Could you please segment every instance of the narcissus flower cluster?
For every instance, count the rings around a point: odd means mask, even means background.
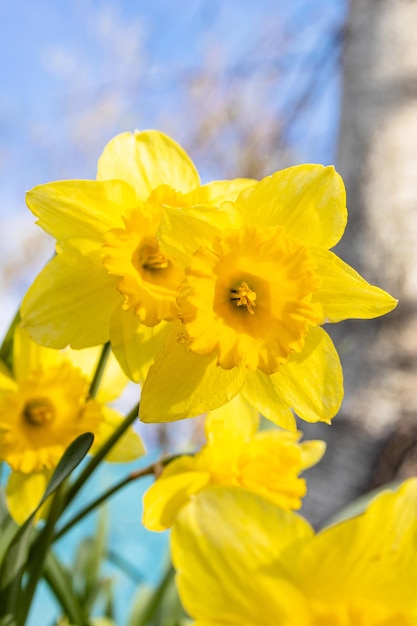
[[[171,459],[144,496],[144,526],[156,531],[172,528],[172,551],[181,599],[198,626],[417,626],[417,479],[406,482],[398,492],[379,495],[363,515],[315,533],[307,521],[293,512],[301,507],[307,484],[300,473],[319,461],[326,447],[322,441],[301,441],[295,416],[310,422],[331,422],[343,399],[343,378],[338,353],[322,325],[352,318],[370,319],[390,312],[398,303],[390,294],[369,283],[331,251],[343,235],[347,220],[344,183],[334,168],[314,164],[294,166],[257,181],[243,178],[201,184],[196,167],[183,149],[165,134],[154,130],[120,134],[109,142],[99,160],[96,180],[58,181],[36,187],[27,194],[27,203],[42,228],[56,239],[56,254],[39,274],[21,303],[22,325],[14,339],[13,371],[0,370],[0,456],[12,469],[7,489],[10,512],[22,522],[39,501],[48,478],[68,444],[81,432],[94,432],[97,446],[122,418],[105,404],[119,394],[121,370],[92,398],[89,390],[99,355],[95,347],[109,342],[124,375],[141,384],[140,418],[144,422],[165,422],[206,414],[206,443],[198,452]],[[112,452],[113,459],[128,460],[143,453],[142,441],[132,431],[122,437]],[[262,416],[274,423],[263,429]]]
[[[320,326],[326,322],[336,322],[350,317],[369,318],[383,314],[395,307],[396,301],[384,291],[369,284],[329,250],[341,238],[346,222],[345,194],[341,178],[333,169],[315,165],[303,165],[279,172],[243,190],[234,203],[224,203],[220,209],[228,213],[230,225],[205,246],[195,251],[178,291],[179,323],[174,325],[164,347],[156,357],[143,389],[141,416],[144,421],[177,419],[214,409],[228,401],[239,392],[263,414],[284,428],[295,428],[293,412],[308,421],[329,421],[337,411],[342,399],[342,373],[338,357],[331,340]],[[172,377],[174,364],[181,377]],[[156,393],[161,384],[165,390],[164,394]]]
[[[57,239],[57,253],[34,282],[21,305],[23,324],[35,341],[52,348],[84,348],[108,341],[125,372],[134,380],[143,382],[140,416],[147,423],[191,417],[221,407],[239,393],[261,413],[284,428],[295,429],[294,413],[308,421],[330,421],[338,410],[343,396],[342,373],[336,350],[321,325],[351,317],[372,318],[394,309],[397,301],[378,287],[370,285],[330,250],[342,237],[347,217],[343,181],[331,166],[303,165],[283,170],[258,182],[245,179],[213,182],[202,186],[195,167],[184,151],[171,139],[155,130],[120,134],[108,144],[99,160],[97,181],[66,181],[41,185],[28,193],[28,204],[41,227]]]
[[[105,374],[103,388],[94,399],[89,396],[89,388],[100,353],[97,349],[76,352],[68,350],[62,352],[42,347],[34,343],[22,329],[16,328],[14,339],[13,372],[2,366],[0,373],[0,460],[6,461],[12,471],[7,482],[6,495],[10,512],[17,522],[23,522],[39,503],[53,470],[71,442],[82,433],[91,432],[95,435],[93,451],[115,430],[123,418],[120,413],[106,404],[119,396],[127,381],[116,362],[110,363]],[[118,462],[132,460],[144,454],[145,450],[141,438],[130,428],[105,460]]]

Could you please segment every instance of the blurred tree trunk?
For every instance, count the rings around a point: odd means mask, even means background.
[[[311,492],[306,503],[306,513],[319,523],[340,506],[370,488],[416,472],[417,410],[417,53],[414,28],[417,23],[417,3],[403,0],[351,0],[344,59],[344,88],[338,169],[346,182],[349,223],[343,242],[335,251],[371,281],[386,289],[401,301],[397,310],[381,320],[343,323],[332,332],[342,360],[345,376],[345,401],[341,412],[331,428],[308,429],[309,436],[324,436],[329,442],[329,448],[324,461],[312,473]]]

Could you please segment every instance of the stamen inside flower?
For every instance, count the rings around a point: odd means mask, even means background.
[[[0,396],[0,440],[1,460],[5,460],[14,471],[29,473],[55,467],[70,442],[83,432],[97,432],[101,413],[95,400],[88,400],[89,380],[71,363],[64,361],[57,365],[41,366],[31,371],[29,377],[21,381],[16,391]]]
[[[186,272],[186,279],[179,288],[179,315],[190,338],[189,349],[196,354],[208,355],[217,352],[219,366],[228,369],[242,365],[253,371],[259,369],[266,374],[273,374],[294,353],[302,350],[310,327],[317,325],[322,318],[322,306],[312,299],[320,284],[314,260],[308,248],[298,241],[288,236],[282,226],[260,228],[253,225],[241,229],[229,231],[213,242],[212,248],[202,248],[196,252]]]
[[[42,426],[53,421],[55,417],[55,410],[52,404],[48,398],[34,398],[26,403],[22,412],[22,415],[25,422],[33,426]]]
[[[184,206],[185,201],[184,196],[164,184],[154,190],[146,202],[129,212],[123,219],[125,227],[112,229],[106,233],[103,248],[103,263],[109,273],[120,278],[117,284],[118,289],[124,297],[122,306],[124,310],[132,309],[144,325],[154,326],[162,320],[172,320],[177,316],[176,290],[183,277],[183,273],[175,261],[168,258],[162,249],[158,237],[158,230],[164,206]]]
[[[167,269],[169,265],[168,259],[161,253],[158,242],[156,238],[150,238],[142,241],[140,245],[137,247],[132,256],[133,265],[140,271],[145,270],[151,272]]]
[[[231,301],[236,303],[236,307],[245,306],[249,313],[253,315],[254,313],[253,307],[257,306],[256,305],[256,293],[250,289],[246,282],[242,281],[239,286],[230,290],[231,295],[230,298]]]

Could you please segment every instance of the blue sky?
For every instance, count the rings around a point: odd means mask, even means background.
[[[299,159],[324,161],[330,157],[337,119],[338,80],[330,62],[333,53],[331,35],[344,20],[345,8],[343,0],[296,0],[290,3],[278,0],[265,0],[255,3],[250,0],[204,0],[170,2],[166,0],[105,2],[97,0],[38,0],[34,3],[12,0],[0,0],[0,62],[2,85],[0,97],[0,131],[3,157],[0,172],[0,187],[21,197],[26,188],[43,181],[38,177],[77,176],[94,176],[96,157],[103,145],[95,145],[96,155],[77,167],[77,159],[65,157],[68,127],[76,116],[82,114],[100,94],[113,90],[124,103],[108,131],[108,135],[126,129],[126,123],[137,121],[137,125],[152,126],[158,119],[157,112],[168,109],[170,99],[182,133],[186,137],[187,116],[179,109],[175,110],[178,83],[198,69],[208,52],[219,55],[218,66],[219,76],[229,73],[251,80],[265,80],[265,74],[275,70],[279,79],[268,103],[271,108],[291,109],[292,102],[304,85],[316,56],[325,53],[325,47],[330,41],[326,59],[318,60],[321,66],[330,65],[319,79],[320,98],[313,98],[310,115],[314,123],[305,120],[293,129],[292,141],[298,143]],[[320,130],[322,141],[315,139]],[[1,205],[1,214],[8,209]]]
[[[240,154],[251,135],[259,130],[268,141],[268,124],[282,125],[285,147],[270,142],[266,150],[277,152],[261,175],[297,162],[335,162],[339,112],[340,82],[340,32],[346,16],[346,0],[257,0],[137,0],[73,0],[25,2],[21,0],[0,0],[0,217],[4,228],[15,234],[0,242],[0,253],[6,264],[0,277],[3,305],[0,326],[3,330],[24,291],[51,253],[52,243],[33,227],[33,219],[25,206],[25,193],[31,186],[62,178],[94,178],[98,157],[107,141],[116,133],[137,128],[159,127],[189,149],[204,180],[245,175],[240,169]],[[212,136],[206,146],[196,148],[195,136],[207,116],[227,98],[232,117],[238,108],[238,120]],[[211,74],[207,94],[201,86],[201,67]]]
[[[240,124],[212,137],[207,147],[192,153],[204,179],[225,176],[223,167],[233,173],[234,161],[239,154],[239,140],[269,120],[283,124],[284,144],[289,146],[288,162],[278,153],[274,162],[284,165],[304,161],[330,163],[335,160],[340,103],[340,32],[346,16],[346,2],[342,0],[133,0],[38,0],[32,3],[21,0],[0,0],[0,217],[5,235],[0,241],[2,309],[0,327],[4,329],[26,288],[52,252],[52,243],[37,230],[24,201],[25,191],[35,185],[60,178],[94,178],[97,159],[106,142],[117,132],[157,126],[188,147],[195,145],[194,125],[204,123],[204,116],[211,113],[210,102],[217,106],[223,97],[230,100],[231,114],[239,107]],[[210,92],[200,94],[202,66],[211,72]],[[118,533],[122,519],[114,527]]]

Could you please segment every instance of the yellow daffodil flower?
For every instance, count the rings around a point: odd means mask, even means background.
[[[167,421],[194,416],[219,407],[240,392],[264,415],[284,428],[295,429],[293,411],[304,420],[329,422],[339,409],[343,394],[342,373],[337,353],[329,337],[320,326],[327,322],[337,322],[347,318],[373,318],[392,311],[397,301],[383,290],[368,283],[330,250],[341,239],[347,219],[343,181],[333,168],[316,165],[300,165],[281,171],[242,191],[235,202],[224,202],[220,209],[229,214],[229,227],[195,252],[185,272],[186,276],[178,292],[179,317],[150,371],[142,392],[140,417],[144,422]]]
[[[35,509],[42,496],[52,472],[68,446],[76,437],[85,432],[92,432],[95,436],[93,451],[110,435],[123,419],[120,413],[104,404],[117,398],[128,381],[115,361],[110,362],[104,374],[101,387],[95,399],[89,398],[89,387],[101,352],[94,348],[81,351],[59,351],[41,347],[32,341],[24,330],[17,328],[14,338],[13,373],[1,363],[0,376],[0,460],[6,461],[12,470],[6,489],[7,501],[11,515],[20,523]],[[105,459],[116,462],[133,460],[145,453],[141,438],[130,428]]]
[[[274,428],[258,432],[259,416],[257,411],[238,396],[230,402],[207,416],[205,425],[207,442],[195,456],[181,456],[171,462],[144,495],[143,525],[150,530],[158,531],[167,529],[172,525],[178,512],[193,495],[213,484],[236,486],[258,493],[286,509],[297,509],[301,507],[301,499],[306,495],[306,481],[299,477],[300,472],[318,462],[325,452],[325,442],[313,441],[298,443],[301,433],[293,433]]]
[[[316,534],[304,519],[252,493],[234,488],[214,486],[197,495],[179,514],[172,532],[172,553],[180,596],[185,607],[199,626],[417,626],[417,479],[409,479],[395,492],[384,492],[373,500],[364,514],[330,527]]]
[[[194,241],[192,251],[201,245],[199,222],[206,223],[206,232],[212,232],[217,222],[217,206],[224,200],[234,200],[240,191],[254,182],[249,180],[221,181],[202,186],[195,166],[181,147],[158,130],[119,134],[108,143],[98,162],[97,181],[81,180],[59,181],[36,187],[27,193],[27,205],[38,218],[38,224],[57,240],[57,253],[40,274],[24,298],[21,309],[23,323],[33,339],[43,345],[55,348],[85,348],[111,341],[113,351],[127,375],[135,381],[143,380],[156,352],[162,345],[168,321],[177,318],[176,290],[183,277],[184,263],[189,259],[182,254],[171,254],[169,239],[174,238],[181,253],[181,241]],[[160,232],[162,221],[168,242],[166,249]],[[220,216],[218,227],[223,224]]]

